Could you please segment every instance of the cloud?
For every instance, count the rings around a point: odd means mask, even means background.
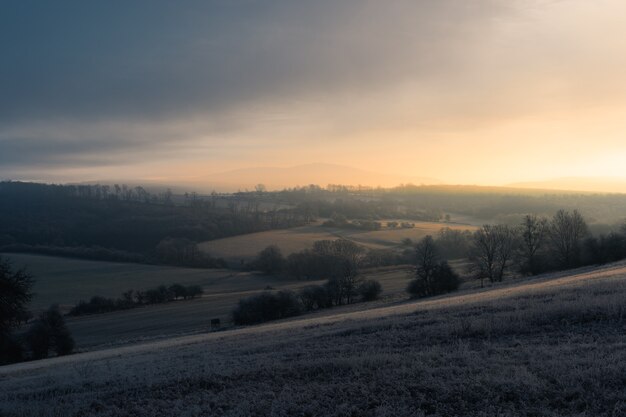
[[[167,1],[47,2],[16,0],[3,2],[0,20],[0,174],[71,167],[89,168],[140,165],[152,160],[180,165],[186,160],[235,163],[239,167],[273,155],[323,155],[315,148],[323,144],[347,151],[379,141],[405,146],[409,139],[436,154],[438,138],[462,132],[466,138],[453,140],[469,149],[485,127],[503,131],[503,141],[522,140],[498,127],[516,120],[547,118],[575,109],[576,121],[587,107],[626,105],[626,86],[621,75],[626,58],[621,17],[626,10],[617,0],[582,1],[426,0],[343,0],[295,1],[291,0]],[[446,178],[444,173],[421,173]],[[392,131],[402,138],[393,142]]]
[[[4,7],[0,29],[4,65],[0,67],[3,93],[0,97],[0,120],[4,123],[55,118],[87,120],[177,117],[200,113],[220,112],[247,104],[309,94],[334,94],[338,90],[375,88],[418,76],[437,76],[456,64],[471,38],[482,31],[499,8],[492,1],[479,1],[467,6],[464,2],[445,0],[379,2],[350,0],[339,2],[325,0],[313,2],[273,1],[190,1],[183,5],[162,1],[85,3],[80,1],[45,3],[28,1],[13,2]]]

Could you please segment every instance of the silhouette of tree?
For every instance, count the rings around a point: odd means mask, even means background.
[[[24,269],[13,270],[11,263],[7,260],[0,258],[0,337],[8,335],[16,325],[23,321],[23,317],[28,316],[27,305],[33,296],[31,290],[33,283],[33,279]]]
[[[549,235],[553,252],[560,267],[569,268],[579,266],[580,262],[581,248],[581,240],[588,235],[588,227],[582,215],[576,209],[572,212],[563,210],[559,210],[552,219],[549,226]]]
[[[481,281],[481,287],[484,287],[484,278],[488,278],[492,282],[501,282],[505,272],[511,259],[513,253],[515,241],[515,231],[508,226],[504,225],[484,225],[474,233],[473,240],[473,246],[470,255],[470,268],[477,276]]]
[[[543,271],[545,267],[545,262],[542,256],[541,252],[546,243],[548,231],[548,220],[533,214],[529,214],[524,217],[519,228],[520,243],[519,252],[520,269],[522,273],[526,273],[534,275]]]

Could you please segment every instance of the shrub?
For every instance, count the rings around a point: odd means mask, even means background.
[[[12,363],[21,361],[24,359],[24,355],[23,348],[19,341],[12,335],[7,335],[3,336],[0,336],[0,365]]]
[[[434,268],[432,272],[427,278],[419,277],[411,281],[407,287],[407,291],[414,297],[421,297],[446,293],[458,289],[461,281],[459,276],[452,269],[446,261],[442,261]]]
[[[34,359],[46,358],[52,349],[58,356],[70,354],[73,350],[74,346],[74,342],[62,316],[57,307],[53,306],[47,311],[42,313],[29,329],[26,335],[26,342]]]
[[[108,312],[117,310],[116,302],[115,300],[98,296],[95,296],[91,298],[89,302],[80,301],[77,305],[72,308],[68,314],[75,316],[89,314],[95,314]]]
[[[32,324],[27,333],[25,338],[26,344],[30,351],[32,359],[41,359],[47,357],[50,349],[50,338],[45,324],[40,320],[38,320]]]
[[[294,316],[300,314],[303,309],[302,303],[298,297],[291,291],[280,291],[276,293],[267,292],[244,299],[240,300],[238,305],[232,314],[235,324],[252,324]]]
[[[378,299],[382,291],[382,286],[378,281],[369,279],[371,280],[364,280],[358,288],[358,292],[361,297],[363,301],[372,301]]]
[[[28,315],[26,307],[32,296],[31,290],[33,283],[32,278],[24,269],[14,270],[10,262],[0,258],[0,338],[8,336],[15,327]]]
[[[285,260],[280,249],[275,245],[270,245],[261,251],[253,263],[253,268],[257,269],[266,275],[270,275],[280,273],[284,268],[285,264]]]
[[[312,285],[304,288],[300,290],[299,295],[303,305],[306,310],[311,310],[330,307],[332,306],[332,301],[330,295],[326,286],[320,285]]]
[[[184,297],[185,299],[190,298],[194,298],[199,296],[203,294],[203,290],[201,286],[197,285],[189,285],[191,286],[186,286],[185,289],[186,296]]]

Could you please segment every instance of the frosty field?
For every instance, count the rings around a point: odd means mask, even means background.
[[[103,314],[67,318],[67,323],[77,343],[77,350],[90,350],[149,339],[160,339],[177,335],[208,331],[211,319],[219,318],[224,326],[231,326],[231,312],[241,298],[263,291],[267,288],[296,290],[307,285],[318,284],[324,281],[302,281],[229,270],[213,270],[169,267],[122,263],[79,260],[46,256],[19,254],[6,254],[16,266],[27,265],[29,271],[35,278],[33,307],[35,311],[46,308],[52,304],[59,304],[66,309],[81,300],[87,300],[93,296],[118,297],[127,289],[147,289],[163,284],[168,285],[175,282],[187,285],[201,285],[206,293],[201,298],[147,306]],[[405,298],[404,290],[408,282],[410,271],[405,267],[367,271],[365,277],[378,279],[384,288],[383,299],[378,303],[386,303]],[[367,306],[353,308],[369,308]]]
[[[519,416],[621,416],[626,412],[626,348],[626,264],[621,263],[598,269],[591,268],[503,284],[483,290],[469,289],[447,296],[360,311],[310,316],[230,331],[196,335],[7,366],[0,368],[0,416],[151,416],[271,415],[276,416],[396,416],[400,415]]]

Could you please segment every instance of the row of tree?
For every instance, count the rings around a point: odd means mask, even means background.
[[[266,292],[240,300],[232,314],[234,323],[239,325],[254,324],[299,315],[306,311],[329,308],[334,306],[353,303],[358,300],[363,301],[372,301],[377,299],[382,291],[382,287],[377,280],[361,280],[356,287],[345,285],[346,281],[332,277],[325,284],[308,286],[297,292],[290,291]]]
[[[290,292],[266,293],[241,300],[232,314],[235,324],[251,324],[295,315],[307,311],[352,303],[359,300],[368,301],[378,298],[382,291],[380,283],[374,280],[367,280],[359,273],[366,252],[363,248],[345,239],[336,240],[323,240],[314,242],[312,249],[293,254],[285,259],[277,246],[271,245],[261,251],[250,267],[268,274],[277,274],[286,272],[295,276],[306,275],[307,278],[328,280],[322,285],[311,285],[301,289],[298,293]]]
[[[551,270],[568,269],[588,264],[602,263],[603,260],[610,261],[626,257],[623,235],[612,233],[608,236],[595,237],[590,235],[588,227],[582,215],[577,210],[571,211],[560,210],[550,219],[533,215],[526,215],[519,226],[497,225],[484,225],[473,234],[471,247],[468,256],[473,274],[483,282],[485,278],[492,282],[499,282],[513,268],[523,274],[537,274]],[[588,248],[598,248],[590,252]]]
[[[183,300],[192,299],[202,295],[203,291],[202,287],[198,285],[185,286],[180,284],[175,284],[168,286],[162,285],[155,288],[142,291],[129,290],[123,293],[121,297],[116,299],[97,296],[92,297],[88,302],[81,301],[72,308],[68,314],[74,316],[103,313],[134,308],[145,305],[165,303],[177,300]]]
[[[158,199],[138,197],[147,195],[143,189],[134,188],[125,193],[121,186],[119,198],[102,186],[69,186],[13,182],[0,182],[0,250],[61,253],[67,256],[88,257],[106,260],[128,260],[152,263],[165,263],[183,266],[204,267],[224,266],[222,261],[208,257],[197,250],[196,243],[223,237],[307,224],[311,220],[307,215],[293,206],[280,206],[269,209],[261,209],[258,195],[245,198],[240,196],[220,197],[182,201],[178,203],[165,204]]]

